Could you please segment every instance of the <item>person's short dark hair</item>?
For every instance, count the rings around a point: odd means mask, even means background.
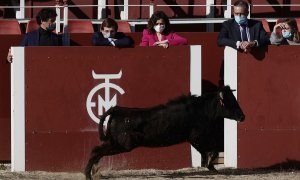
[[[55,21],[57,15],[55,10],[51,8],[45,8],[41,10],[36,17],[37,24],[40,25],[42,21],[45,22],[49,20],[50,19],[54,20]]]
[[[170,31],[170,22],[168,16],[162,11],[158,11],[154,12],[148,22],[148,23],[147,27],[150,32],[154,34],[155,32],[154,27],[156,24],[157,20],[163,19],[165,24],[165,28],[163,32],[161,33],[166,34],[168,34]]]
[[[235,2],[234,5],[236,7],[242,7],[248,12],[249,5],[246,1],[242,0],[239,0]]]
[[[118,24],[117,23],[114,19],[110,18],[106,18],[102,23],[100,29],[103,30],[104,30],[104,26],[105,27],[114,29],[117,33],[118,28]]]

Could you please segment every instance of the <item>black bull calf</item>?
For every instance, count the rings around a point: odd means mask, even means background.
[[[110,109],[100,118],[99,129],[99,133],[102,145],[94,147],[92,151],[91,156],[85,170],[86,179],[91,179],[91,172],[93,165],[97,163],[104,156],[113,155],[125,152],[129,152],[135,148],[142,146],[147,147],[160,147],[173,145],[187,141],[202,155],[202,161],[208,169],[215,170],[212,162],[217,156],[215,151],[212,157],[208,158],[206,153],[213,150],[214,143],[211,143],[212,139],[210,132],[210,127],[218,120],[225,118],[232,119],[238,121],[243,121],[245,117],[229,86],[226,86],[217,92],[204,95],[198,97],[189,95],[180,97],[165,104],[150,108],[136,108],[114,107]],[[107,130],[104,130],[104,120],[109,116]]]

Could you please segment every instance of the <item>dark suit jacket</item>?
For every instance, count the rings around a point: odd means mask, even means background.
[[[25,35],[22,41],[21,42],[20,46],[40,46],[39,43],[39,30],[37,30],[30,32],[25,34]],[[61,46],[62,44],[62,38],[61,36],[54,33],[51,33],[51,42],[52,46]]]
[[[222,25],[222,27],[220,33],[219,33],[217,42],[219,46],[229,46],[235,49],[237,49],[236,44],[237,41],[241,41],[240,29],[238,24],[236,23],[234,19],[232,19],[225,21]],[[248,24],[250,37],[250,41],[252,41],[257,40],[259,48],[260,47],[269,44],[270,44],[269,38],[266,32],[263,27],[261,22],[256,20],[248,19]]]
[[[132,46],[133,43],[132,42],[125,34],[121,32],[117,32],[114,37],[114,38],[118,40],[114,41],[116,47],[128,47]],[[98,46],[111,46],[113,45],[109,42],[108,38],[104,38],[102,33],[100,32],[96,32],[93,34],[92,41],[93,45]]]

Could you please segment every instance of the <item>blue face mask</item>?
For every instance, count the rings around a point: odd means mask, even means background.
[[[292,35],[292,33],[288,31],[282,31],[282,34],[283,38],[287,38],[286,39],[291,37]]]
[[[235,21],[240,25],[246,24],[247,21],[247,17],[243,15],[239,16],[234,16]]]

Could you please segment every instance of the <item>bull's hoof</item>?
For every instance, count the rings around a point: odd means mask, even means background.
[[[92,171],[87,171],[86,169],[85,174],[86,180],[92,180],[93,179],[92,176]]]
[[[92,176],[90,175],[91,176],[86,175],[86,180],[92,180]]]
[[[207,166],[208,170],[211,172],[217,173],[219,172],[215,169],[214,165],[211,164]]]

